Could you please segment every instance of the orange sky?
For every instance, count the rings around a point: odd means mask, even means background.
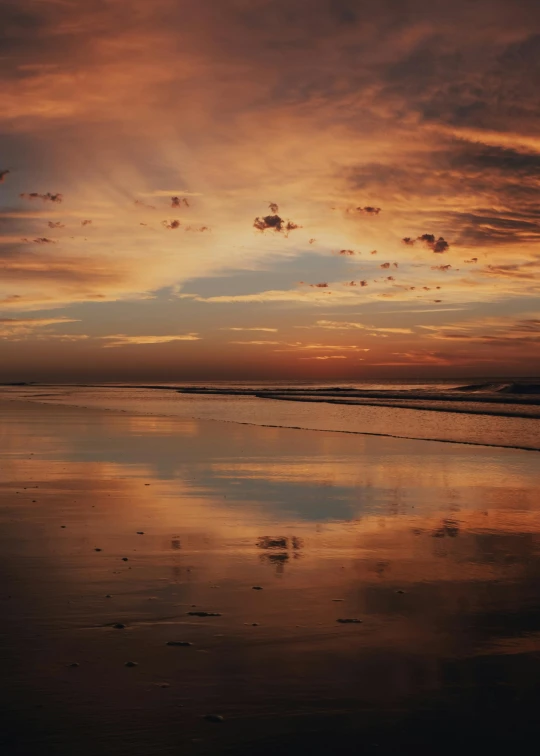
[[[172,380],[264,378],[347,379],[532,375],[539,372],[540,174],[540,7],[528,0],[429,1],[279,0],[153,0],[7,0],[0,11],[2,109],[0,118],[0,380]]]

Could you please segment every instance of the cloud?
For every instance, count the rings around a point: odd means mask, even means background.
[[[425,350],[414,350],[405,352],[393,352],[392,355],[402,358],[398,360],[380,360],[371,364],[375,366],[386,366],[431,365],[451,365],[456,363],[455,355],[449,354],[445,354],[440,352]]]
[[[537,281],[540,274],[540,260],[520,264],[492,265],[488,265],[481,271],[484,275],[510,278],[526,280]]]
[[[270,202],[269,207],[270,210],[273,215],[277,215],[277,214],[279,211],[279,207],[276,203],[272,202]]]
[[[339,249],[338,255],[345,256],[352,256],[356,253],[353,250],[349,249],[341,249],[340,251]]]
[[[307,343],[298,342],[294,343],[286,344],[287,348],[273,351],[280,352],[312,351],[323,351],[358,352],[367,352],[371,350],[368,348],[360,347],[357,345],[343,345],[316,343]]]
[[[191,290],[212,291],[213,297],[174,302],[186,308],[193,332],[208,327],[207,302],[244,302],[247,324],[255,303],[283,302],[294,326],[296,305],[306,314],[320,312],[320,306],[362,306],[385,299],[417,307],[428,301],[439,271],[430,269],[425,254],[443,251],[454,267],[444,279],[444,299],[450,306],[469,301],[489,313],[511,312],[538,293],[540,155],[537,52],[540,9],[524,0],[509,4],[498,0],[453,3],[450,15],[441,4],[415,3],[415,13],[390,12],[385,4],[372,3],[362,14],[355,3],[312,1],[307,15],[301,1],[243,2],[180,5],[172,0],[159,0],[159,13],[148,13],[142,0],[86,3],[21,1],[3,28],[2,107],[0,122],[16,171],[0,189],[8,196],[1,220],[0,300],[10,303],[85,301],[92,295],[110,299],[156,297],[156,308],[166,310],[167,292],[190,281]],[[189,196],[184,186],[200,197],[183,235],[163,235],[159,223],[173,197]],[[8,218],[11,187],[16,205],[19,189],[61,187],[66,197],[61,209],[49,200],[24,204],[32,214]],[[82,236],[59,235],[60,245],[12,242],[40,237],[49,221],[59,221],[74,229],[87,216],[96,220],[84,249]],[[281,233],[273,226],[256,235],[251,227],[254,211],[280,215],[259,198],[280,199]],[[383,260],[399,259],[399,281],[373,280],[369,253],[373,248]],[[300,254],[312,240],[295,233],[285,245],[287,207],[318,241],[307,260]],[[367,263],[362,271],[344,274],[342,262],[327,252],[350,248]],[[135,196],[164,208],[151,228],[138,225],[151,212],[132,205]],[[303,277],[329,286],[296,288],[291,283]],[[431,242],[417,241],[427,228],[438,230]],[[340,279],[363,274],[372,278],[345,283]],[[134,306],[134,319],[144,318],[147,309]],[[365,212],[381,203],[385,213]],[[399,243],[406,232],[414,246]],[[330,212],[331,205],[353,213]],[[214,233],[200,232],[207,221]],[[100,323],[98,306],[90,317]],[[462,259],[472,260],[458,273]]]
[[[22,341],[35,338],[46,340],[51,338],[52,332],[48,331],[39,335],[39,330],[69,323],[81,322],[77,319],[62,316],[59,317],[19,318],[0,318],[0,339],[10,341]]]
[[[63,199],[63,195],[59,193],[51,194],[53,193],[48,192],[45,194],[41,194],[34,192],[29,193],[21,193],[19,196],[22,198],[32,200],[36,199],[40,199],[43,201],[49,201],[53,203],[61,203]]]
[[[42,244],[49,244],[56,243],[55,240],[45,237],[40,237],[33,239],[34,244],[35,243]]]
[[[348,208],[346,212],[355,212],[368,215],[378,215],[381,211],[381,207],[367,206],[363,206],[365,207]]]
[[[286,233],[301,227],[292,221],[286,221],[276,214],[262,217],[256,217],[253,224],[254,228],[262,232],[268,229],[273,229],[276,233],[285,230]]]
[[[487,317],[456,323],[439,326],[424,325],[420,327],[431,332],[430,338],[451,341],[460,341],[474,343],[479,345],[498,346],[514,349],[520,349],[528,345],[540,345],[540,319],[535,313],[530,316],[524,316],[518,319],[511,320],[507,318]]]
[[[81,226],[85,226],[90,225],[92,224],[92,220],[86,219],[81,221]]]
[[[309,284],[310,287],[317,288],[328,288],[329,284],[325,282],[323,283]]]
[[[419,241],[424,243],[426,247],[427,247],[436,253],[441,253],[446,252],[449,248],[449,244],[440,236],[437,240],[434,235],[425,233],[418,237]]]
[[[180,221],[178,220],[172,220],[169,222],[165,220],[161,222],[163,226],[167,229],[172,230],[178,229],[181,225]]]
[[[48,223],[48,227],[52,229],[59,228],[65,228],[65,225],[58,221],[57,222],[49,221]]]
[[[451,269],[453,265],[448,264],[447,265],[431,266],[431,270],[433,270],[445,272]]]
[[[381,264],[379,267],[383,269],[387,269],[390,268],[390,263],[388,262]]]
[[[413,246],[418,241],[424,244],[429,249],[436,253],[442,253],[447,251],[450,247],[449,243],[442,237],[436,238],[434,234],[424,233],[415,239],[408,237],[402,238],[401,242],[407,246]]]
[[[269,332],[277,332],[278,330],[277,328],[263,327],[226,327],[219,330],[236,331],[248,331]]]
[[[146,336],[134,335],[118,334],[99,337],[103,342],[104,348],[113,348],[134,345],[143,345],[160,344],[181,341],[198,341],[201,337],[196,333],[190,333],[181,335],[144,335]]]
[[[317,320],[314,326],[308,326],[308,328],[320,328],[328,330],[365,330],[373,332],[402,334],[410,334],[414,332],[409,328],[389,327],[380,327],[356,322],[342,321]]]
[[[177,196],[173,196],[172,198],[171,196],[171,207],[175,208],[179,208],[183,205],[186,207],[190,207],[190,204],[188,200],[184,197],[181,198]]]
[[[323,361],[331,359],[347,359],[347,355],[321,355],[323,356],[303,357],[299,357],[300,360],[314,360]]]
[[[229,342],[230,344],[241,345],[279,345],[283,343],[279,341],[263,340],[252,340],[246,341],[234,340]]]

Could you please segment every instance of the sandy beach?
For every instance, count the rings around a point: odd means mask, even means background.
[[[511,449],[249,426],[15,401],[2,401],[0,511],[3,693],[0,742],[5,754],[155,754],[386,753],[451,751],[456,747],[471,753],[481,745],[524,744],[532,731],[538,694],[540,609],[538,597],[540,527],[538,453]]]

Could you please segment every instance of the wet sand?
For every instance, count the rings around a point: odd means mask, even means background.
[[[523,748],[538,736],[537,709],[540,691],[540,517],[538,454],[521,450],[231,424],[13,401],[0,403],[0,604],[2,611],[0,658],[4,680],[0,713],[0,744],[3,754],[91,755],[370,753],[473,753]]]

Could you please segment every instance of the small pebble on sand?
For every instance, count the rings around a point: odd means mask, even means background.
[[[79,663],[73,662],[68,665],[68,667],[73,668],[75,668],[79,667]]]
[[[137,531],[137,534],[142,535],[144,534],[144,531]]]
[[[94,550],[97,552],[101,552],[103,550],[100,548],[95,548]]]
[[[125,629],[126,625],[122,623],[115,623],[113,626],[113,628],[118,629]]]
[[[223,716],[215,714],[208,714],[204,716],[204,719],[209,722],[216,723],[222,723],[224,720]]]
[[[343,624],[360,624],[362,621],[356,618],[340,618],[336,620],[338,621],[336,622]]]
[[[219,613],[213,612],[199,611],[196,611],[192,612],[188,612],[188,615],[192,616],[205,617],[216,617],[223,616]]]
[[[255,590],[262,590],[264,589],[260,586],[253,586],[252,589]]]
[[[127,562],[128,560],[128,558],[127,557],[123,557],[122,560],[123,561]]]
[[[133,661],[127,661],[125,664],[126,667],[133,667],[138,666],[138,663]]]
[[[181,647],[189,647],[193,645],[191,642],[185,641],[169,641],[165,644],[168,646]]]

